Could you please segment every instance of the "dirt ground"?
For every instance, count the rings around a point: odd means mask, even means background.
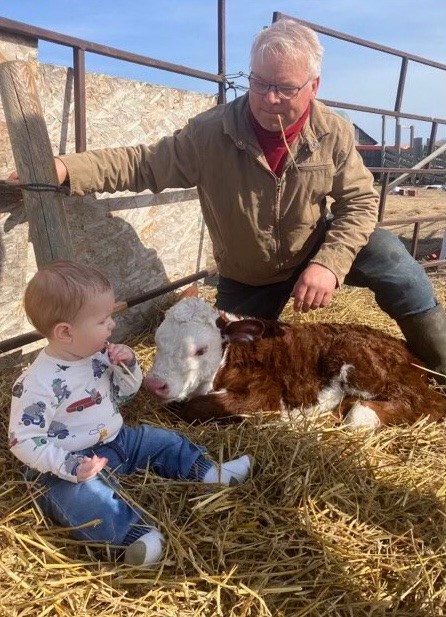
[[[432,223],[421,223],[416,258],[421,260],[435,251],[439,252],[446,229],[446,190],[429,190],[418,187],[416,196],[387,195],[384,213],[384,221],[395,219],[406,219],[414,217],[436,217],[441,216],[445,217],[444,221]],[[387,227],[398,235],[410,250],[414,228],[414,223],[403,226]]]

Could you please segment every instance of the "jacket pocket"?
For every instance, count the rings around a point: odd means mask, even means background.
[[[306,204],[306,216],[301,221],[314,225],[325,211],[327,195],[330,195],[333,187],[334,167],[332,162],[324,163],[304,164],[298,165],[297,180],[298,194],[302,204]]]
[[[298,171],[301,172],[325,171],[329,171],[334,170],[334,167],[332,163],[317,163],[313,164],[309,163],[310,164],[298,164]]]

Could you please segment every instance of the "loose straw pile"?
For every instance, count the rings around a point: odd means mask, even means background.
[[[0,615],[10,617],[61,616],[262,617],[380,616],[423,617],[442,615],[446,610],[446,427],[423,422],[411,427],[387,428],[374,434],[345,431],[335,426],[330,415],[300,428],[278,422],[275,410],[233,427],[179,425],[141,392],[123,412],[129,424],[144,421],[168,428],[182,429],[193,441],[206,444],[216,459],[222,460],[248,452],[257,459],[253,478],[241,487],[206,487],[200,484],[165,480],[148,472],[123,480],[121,489],[159,524],[168,539],[167,554],[159,567],[146,571],[121,565],[118,552],[70,540],[66,529],[59,529],[44,522],[28,494],[16,462],[6,448],[8,404],[13,373],[1,375],[2,443],[0,450]],[[284,314],[287,320],[364,322],[397,334],[396,325],[376,308],[370,293],[346,288],[337,294],[331,309],[294,316],[290,303]],[[147,370],[153,357],[152,332],[129,341]],[[434,280],[439,300],[446,302],[444,280]],[[210,300],[214,292],[202,289]]]

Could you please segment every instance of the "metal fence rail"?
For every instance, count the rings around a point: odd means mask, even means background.
[[[218,70],[215,74],[168,62],[104,45],[97,44],[92,42],[8,19],[0,18],[0,32],[28,37],[72,48],[73,54],[74,94],[74,107],[76,152],[82,152],[86,150],[86,109],[85,86],[85,53],[92,53],[144,66],[162,70],[217,83],[219,87],[219,103],[225,102],[225,79],[226,51],[224,39],[225,33],[225,0],[217,0],[218,12]]]

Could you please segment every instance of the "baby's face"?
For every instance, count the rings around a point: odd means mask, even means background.
[[[111,291],[92,294],[82,307],[72,325],[72,347],[71,351],[80,357],[87,357],[103,349],[113,330],[115,325],[112,315],[115,302],[114,293]]]

